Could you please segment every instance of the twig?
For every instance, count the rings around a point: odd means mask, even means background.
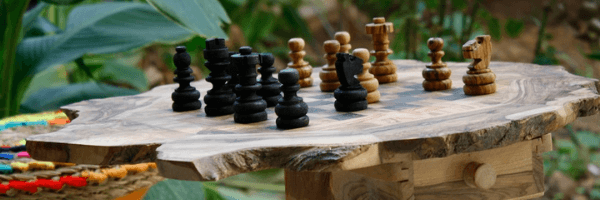
[[[549,13],[551,10],[551,5],[554,4],[555,0],[552,0],[552,2],[553,3],[544,5],[543,14],[541,25],[538,34],[538,39],[536,43],[535,51],[535,55],[536,57],[542,53],[541,50],[542,52],[541,46],[545,36],[545,30]]]

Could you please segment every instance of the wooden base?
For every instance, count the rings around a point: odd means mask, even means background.
[[[321,172],[298,172],[289,170],[285,170],[286,194],[286,200],[335,200],[358,199],[399,199],[404,200],[425,199],[529,199],[543,196],[544,190],[543,161],[541,153],[552,150],[552,143],[551,134],[547,134],[541,137],[503,147],[481,151],[454,155],[447,157],[412,161],[410,154],[400,156],[396,163],[387,163],[375,166],[343,171]],[[493,171],[497,176],[495,181],[489,189],[478,188],[474,185],[469,186],[463,178],[463,173],[466,166],[474,162],[483,163]]]

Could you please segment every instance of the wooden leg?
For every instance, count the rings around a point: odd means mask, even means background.
[[[287,170],[285,171],[286,195],[286,200],[338,200],[369,199],[392,200],[413,200],[412,163],[408,162],[402,162],[400,163],[393,163],[347,171],[325,172],[298,172]]]

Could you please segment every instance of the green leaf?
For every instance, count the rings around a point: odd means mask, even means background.
[[[206,38],[215,37],[227,38],[227,34],[220,27],[222,20],[229,24],[231,21],[221,5],[217,0],[148,0],[148,3],[157,9],[161,13],[171,20],[184,27]]]
[[[39,16],[42,11],[50,5],[48,4],[43,2],[39,2],[34,8],[27,12],[25,14],[23,17],[23,32],[25,33],[27,32],[33,27],[36,20]]]
[[[513,38],[515,38],[519,36],[522,32],[524,28],[524,21],[511,18],[509,18],[506,23],[505,26],[505,30],[507,34],[508,35]]]
[[[33,94],[38,91],[42,89],[61,86],[68,85],[69,83],[67,77],[67,71],[65,65],[57,65],[47,69],[35,75],[32,80],[24,95],[24,99],[26,99]]]
[[[42,0],[42,1],[53,4],[62,5],[70,5],[79,3],[83,1],[84,0]]]
[[[501,25],[499,19],[492,17],[486,22],[488,22],[487,26],[489,33],[492,38],[496,40],[500,40],[502,35],[501,34]]]
[[[52,33],[58,34],[62,32],[62,29],[61,29],[49,21],[45,18],[40,16],[38,16],[33,22],[29,28],[25,33],[25,38],[29,37],[33,37],[42,36]]]
[[[118,96],[133,95],[140,93],[134,90],[125,89],[101,83],[89,82],[85,83],[71,84],[69,85],[43,89],[36,92],[24,101],[21,106],[21,112],[39,112],[58,109],[62,106],[78,102],[85,100]]]
[[[578,139],[579,143],[589,148],[596,149],[600,148],[600,135],[597,134],[592,132],[586,131],[581,131],[576,133],[577,141]]]
[[[440,5],[440,0],[425,0],[426,5],[427,9],[434,9],[438,8],[439,3]]]
[[[15,58],[17,46],[21,39],[22,33],[23,16],[29,3],[29,0],[14,0],[10,1],[6,0],[0,0],[0,21],[3,21],[0,24],[0,56],[2,56],[0,63],[0,118],[2,118],[17,114],[20,103],[20,98],[25,91],[25,88],[19,86],[18,84],[21,80],[16,77],[19,68],[16,64],[17,62]]]
[[[165,18],[147,4],[122,2],[108,2],[104,3],[78,6],[70,13],[66,30],[61,34],[49,36],[29,38],[23,40],[18,49],[18,57],[21,61],[21,68],[29,75],[39,72],[53,65],[65,63],[80,57],[87,53],[100,54],[113,53],[127,51],[147,45],[153,42],[176,42],[184,40],[191,36],[190,32],[178,26]]]
[[[594,190],[593,188],[591,192],[590,190],[590,199],[596,200],[600,199],[600,189],[596,188]]]
[[[114,83],[126,84],[131,86],[137,90],[141,92],[148,90],[148,82],[144,72],[136,67],[130,66],[120,63],[115,60],[110,60],[105,63],[103,67],[98,70],[94,77],[101,81],[107,82]]]
[[[205,182],[201,183],[204,185],[204,191],[206,195],[206,199],[213,200],[227,200],[217,191],[217,187],[215,183],[214,185],[214,182]]]
[[[312,43],[314,41],[313,38],[312,34],[305,21],[300,15],[298,11],[298,9],[287,3],[282,4],[283,17],[289,26],[293,28],[298,36],[300,36],[307,40],[307,45]]]
[[[557,139],[559,140],[555,140],[555,146],[559,153],[564,154],[571,154],[577,152],[577,147],[572,141],[563,139]]]
[[[587,55],[587,57],[591,59],[600,60],[600,51],[595,51],[597,52],[594,52],[590,54]]]
[[[466,8],[467,6],[467,1],[465,0],[452,0],[452,7],[456,9],[457,10],[461,10]]]
[[[147,192],[143,199],[144,200],[177,200],[200,199],[205,199],[206,197],[204,188],[202,182],[192,181],[186,181],[171,179],[165,179],[151,187]]]
[[[600,153],[593,153],[590,157],[590,159],[591,163],[596,164],[594,165],[600,166]]]

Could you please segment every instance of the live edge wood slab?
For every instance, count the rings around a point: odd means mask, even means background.
[[[176,113],[171,110],[171,94],[177,85],[160,86],[140,95],[85,101],[62,107],[73,122],[57,132],[27,137],[27,150],[34,159],[51,161],[106,165],[155,161],[164,177],[184,180],[213,181],[242,173],[273,168],[286,168],[286,199],[479,199],[535,198],[543,195],[543,168],[540,154],[551,150],[551,132],[573,121],[578,117],[596,114],[600,108],[599,81],[570,74],[558,66],[542,66],[521,63],[493,62],[489,66],[496,74],[497,93],[479,96],[465,96],[463,90],[462,76],[467,69],[468,63],[447,63],[452,72],[452,89],[443,91],[429,92],[422,90],[422,71],[427,63],[396,59],[398,81],[380,85],[381,99],[366,110],[351,113],[335,112],[333,94],[320,92],[319,67],[311,73],[315,83],[310,87],[301,89],[298,93],[309,106],[310,126],[298,129],[280,130],[276,128],[273,108],[268,109],[268,121],[249,124],[235,124],[232,116],[206,117],[203,110]],[[191,83],[204,95],[210,86],[205,80]]]

